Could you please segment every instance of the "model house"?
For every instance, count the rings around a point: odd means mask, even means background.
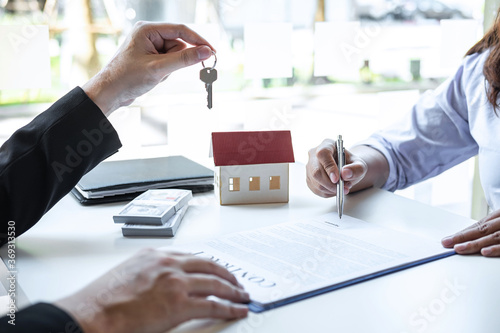
[[[215,166],[215,191],[221,205],[267,203],[286,203],[289,199],[289,163],[294,162],[294,157],[290,131],[248,131],[244,132],[212,132],[212,154]]]

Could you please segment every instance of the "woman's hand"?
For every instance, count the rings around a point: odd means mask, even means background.
[[[468,254],[481,253],[483,256],[494,257],[500,256],[500,209],[491,214],[474,224],[453,235],[447,237],[442,240],[442,245],[447,248],[452,248],[459,254]]]
[[[335,196],[337,191],[336,187],[339,180],[339,173],[337,161],[337,154],[336,141],[329,139],[325,139],[319,146],[309,150],[309,160],[306,167],[307,177],[307,186],[317,195],[323,197],[331,197]],[[364,178],[368,170],[368,166],[363,159],[356,155],[352,154],[349,150],[345,149],[346,164],[340,172],[341,176],[344,181],[344,193],[346,194],[358,183]]]

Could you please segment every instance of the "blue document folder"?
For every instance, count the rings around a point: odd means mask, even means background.
[[[258,313],[375,278],[456,254],[454,250],[443,248],[439,240],[426,238],[421,236],[383,227],[345,215],[340,219],[335,211],[328,214],[222,236],[218,238],[183,247],[181,250],[190,252],[197,256],[211,259],[229,270],[250,295],[249,310]]]
[[[418,261],[395,267],[357,278],[339,283],[319,289],[311,291],[291,297],[268,303],[261,303],[254,301],[250,302],[248,306],[250,310],[255,313],[259,313],[292,303],[312,297],[346,287],[372,279],[406,269],[454,255],[456,253],[453,249],[448,252],[444,253],[428,258],[423,259]]]

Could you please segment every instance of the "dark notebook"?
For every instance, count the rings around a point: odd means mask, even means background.
[[[131,200],[141,193],[149,189],[170,188],[189,189],[195,193],[213,190],[214,175],[213,171],[183,156],[170,156],[157,158],[103,162],[85,175],[71,192],[82,204],[91,204]]]

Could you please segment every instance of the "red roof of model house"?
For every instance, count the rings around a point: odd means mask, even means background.
[[[240,165],[278,163],[289,163],[294,162],[294,157],[290,131],[240,131],[236,132],[212,132],[212,147],[215,166]]]

